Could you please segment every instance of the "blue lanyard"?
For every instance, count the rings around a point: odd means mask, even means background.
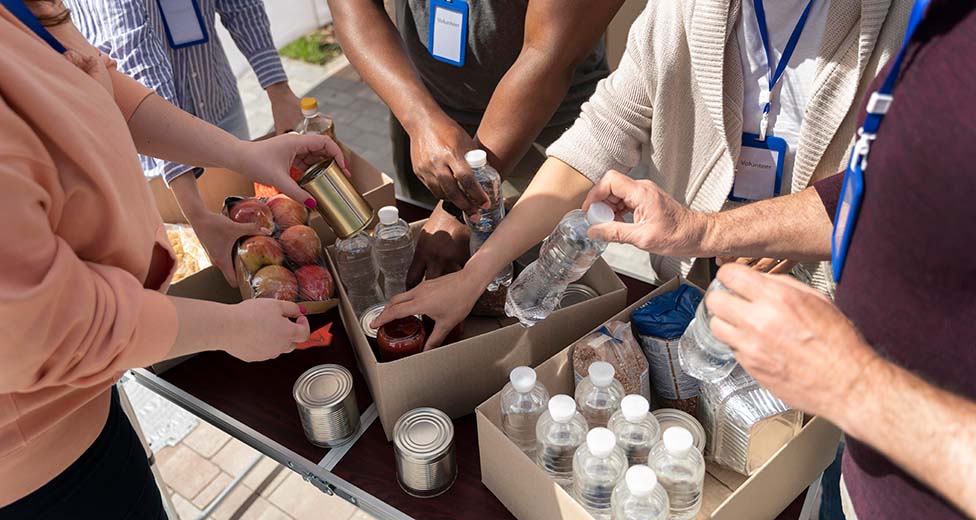
[[[753,0],[756,17],[760,35],[767,59],[767,68],[768,90],[762,94],[761,101],[763,105],[763,113],[760,127],[759,140],[764,141],[767,133],[768,121],[768,116],[771,106],[771,95],[776,85],[781,78],[793,54],[812,7],[814,0],[809,0],[796,25],[793,30],[789,39],[774,70],[772,66],[773,57],[771,51],[767,23],[763,4],[763,0]]]
[[[25,25],[46,42],[56,51],[63,54],[67,50],[39,21],[22,0],[0,0],[0,4],[2,4]]]

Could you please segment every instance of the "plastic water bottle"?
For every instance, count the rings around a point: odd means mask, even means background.
[[[531,326],[544,319],[553,312],[567,286],[582,277],[607,247],[607,242],[590,239],[586,233],[591,226],[612,221],[615,213],[608,205],[598,202],[592,204],[586,213],[581,210],[575,210],[566,214],[541,247],[539,259],[529,265],[517,278],[510,288],[506,300],[505,310],[507,315],[518,319],[523,326]]]
[[[667,520],[670,507],[667,493],[659,484],[654,471],[645,465],[635,465],[628,469],[623,480],[614,490],[612,498],[612,519],[617,520]]]
[[[590,428],[606,427],[611,416],[619,409],[621,401],[625,394],[622,384],[614,379],[615,369],[610,363],[599,361],[591,364],[588,369],[588,376],[581,380],[576,388],[575,397],[581,413],[586,420]]]
[[[331,118],[323,116],[319,113],[317,99],[310,97],[306,97],[301,100],[300,104],[304,119],[296,130],[300,134],[325,134],[334,138],[334,124]]]
[[[614,489],[622,479],[628,467],[624,451],[617,446],[615,437],[611,431],[605,428],[594,428],[587,434],[586,443],[577,450],[573,460],[574,481],[573,486],[573,496],[596,520],[609,520],[611,516],[611,500]]]
[[[471,256],[475,253],[489,237],[501,222],[505,215],[504,201],[502,197],[502,181],[497,171],[488,164],[486,152],[482,150],[473,150],[465,153],[465,159],[476,179],[489,198],[490,204],[489,209],[481,209],[477,212],[480,217],[477,222],[471,220],[465,215],[465,221],[472,232],[469,244]],[[487,290],[492,292],[501,287],[507,287],[512,283],[513,273],[512,265],[508,264],[488,286]]]
[[[714,383],[728,376],[736,365],[733,351],[729,346],[717,340],[712,334],[710,328],[710,321],[713,314],[707,310],[704,297],[696,311],[695,317],[689,324],[684,334],[679,341],[679,359],[682,369],[689,375],[703,381]],[[732,292],[716,279],[710,283],[705,296],[713,292],[719,291]]]
[[[623,449],[631,466],[647,464],[650,451],[661,441],[661,427],[655,416],[649,413],[649,402],[642,395],[632,394],[626,396],[621,400],[620,409],[609,420],[608,427],[616,436],[618,445]]]
[[[406,275],[413,259],[415,245],[411,237],[409,225],[400,218],[396,206],[385,206],[378,211],[380,223],[374,231],[374,255],[377,264],[384,277],[383,290],[387,300],[406,291]]]
[[[335,246],[337,268],[340,279],[346,291],[349,301],[357,316],[371,306],[384,300],[377,281],[377,272],[372,253],[372,239],[368,234],[362,232],[346,239],[337,239]]]
[[[695,518],[701,507],[705,470],[705,462],[700,450],[694,447],[691,433],[683,427],[671,427],[663,432],[663,441],[652,450],[649,466],[655,473],[660,484],[667,492],[670,504],[670,520],[690,520]]]
[[[536,428],[536,463],[548,476],[565,489],[569,489],[573,481],[573,459],[578,447],[585,441],[587,430],[586,420],[578,413],[574,399],[567,395],[562,394],[551,397],[546,410],[540,417]]]
[[[549,399],[548,391],[537,379],[536,373],[531,367],[521,366],[514,368],[510,374],[510,381],[502,390],[501,400],[503,429],[507,436],[524,452],[533,458],[536,447],[536,427],[540,417],[545,410]]]

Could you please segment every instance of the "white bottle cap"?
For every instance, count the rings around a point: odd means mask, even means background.
[[[487,166],[487,155],[485,151],[476,149],[465,153],[464,157],[470,168],[481,168]]]
[[[610,363],[599,361],[591,364],[588,369],[589,378],[594,385],[601,388],[610,386],[613,380],[615,373],[614,367]]]
[[[633,423],[638,423],[644,420],[648,414],[649,410],[649,402],[643,396],[635,394],[625,396],[621,401],[620,406],[622,414],[627,421]]]
[[[510,374],[510,381],[515,390],[520,393],[526,393],[532,390],[536,383],[537,377],[536,373],[532,368],[524,366],[519,366],[512,370]]]
[[[394,224],[398,221],[399,217],[398,210],[395,206],[385,206],[379,209],[378,214],[380,222],[385,225],[390,225]]]
[[[576,413],[576,404],[573,398],[564,394],[560,394],[550,398],[548,405],[548,410],[553,420],[559,423],[567,423],[572,420]]]
[[[666,449],[670,452],[678,454],[687,452],[693,445],[693,438],[690,432],[685,428],[678,426],[667,428],[663,434],[663,442]]]
[[[586,440],[589,451],[595,456],[599,458],[606,458],[610,456],[616,445],[616,437],[609,429],[601,427],[591,429],[588,433]]]
[[[645,465],[636,465],[629,468],[625,475],[625,481],[628,489],[633,496],[638,497],[644,497],[650,495],[657,485],[657,479],[656,475],[652,469]]]
[[[613,209],[608,205],[602,202],[595,202],[591,204],[586,213],[586,218],[590,225],[596,225],[614,221],[615,215]]]

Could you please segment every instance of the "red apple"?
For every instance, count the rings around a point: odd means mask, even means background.
[[[252,278],[251,283],[255,297],[264,298],[274,298],[279,300],[296,301],[298,294],[298,285],[296,277],[288,268],[278,265],[270,265],[259,270]]]
[[[280,231],[296,225],[303,225],[307,224],[308,218],[308,210],[302,205],[283,194],[278,194],[268,200],[267,205],[271,210],[275,224]]]
[[[302,265],[318,263],[322,256],[322,248],[321,243],[317,235],[313,229],[304,225],[296,225],[284,230],[279,238],[281,244],[288,259],[295,265]]]
[[[313,264],[300,267],[296,269],[294,273],[298,283],[300,299],[306,301],[321,301],[326,300],[332,297],[334,293],[334,281],[329,271],[322,266]]]
[[[232,220],[241,223],[249,223],[253,222],[259,224],[262,232],[271,233],[274,229],[274,223],[273,214],[268,205],[258,199],[250,198],[237,203],[229,210],[229,215]]]
[[[261,268],[270,265],[282,265],[285,260],[284,252],[278,242],[271,237],[263,236],[253,236],[244,240],[238,247],[238,254],[247,272],[253,275]]]

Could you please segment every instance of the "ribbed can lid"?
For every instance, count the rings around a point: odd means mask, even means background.
[[[337,408],[342,405],[343,400],[352,392],[353,386],[352,374],[344,367],[334,364],[324,364],[312,368],[303,373],[297,380],[293,388],[293,394],[295,401],[304,407],[327,410]]]
[[[363,333],[369,338],[377,339],[378,330],[368,325],[381,314],[385,308],[386,303],[379,303],[367,308],[360,317],[360,322]]]
[[[599,293],[593,289],[583,284],[578,283],[574,283],[568,285],[562,296],[556,308],[559,309],[565,308],[599,296]]]
[[[431,462],[441,457],[452,449],[453,445],[454,427],[449,417],[441,411],[431,407],[423,407],[409,411],[399,418],[394,426],[393,441],[396,452],[403,459],[421,463]]]
[[[652,413],[659,422],[662,431],[666,431],[669,427],[679,426],[687,430],[692,436],[694,446],[704,453],[706,442],[706,435],[703,427],[693,416],[683,411],[671,408],[664,408],[652,411]]]

